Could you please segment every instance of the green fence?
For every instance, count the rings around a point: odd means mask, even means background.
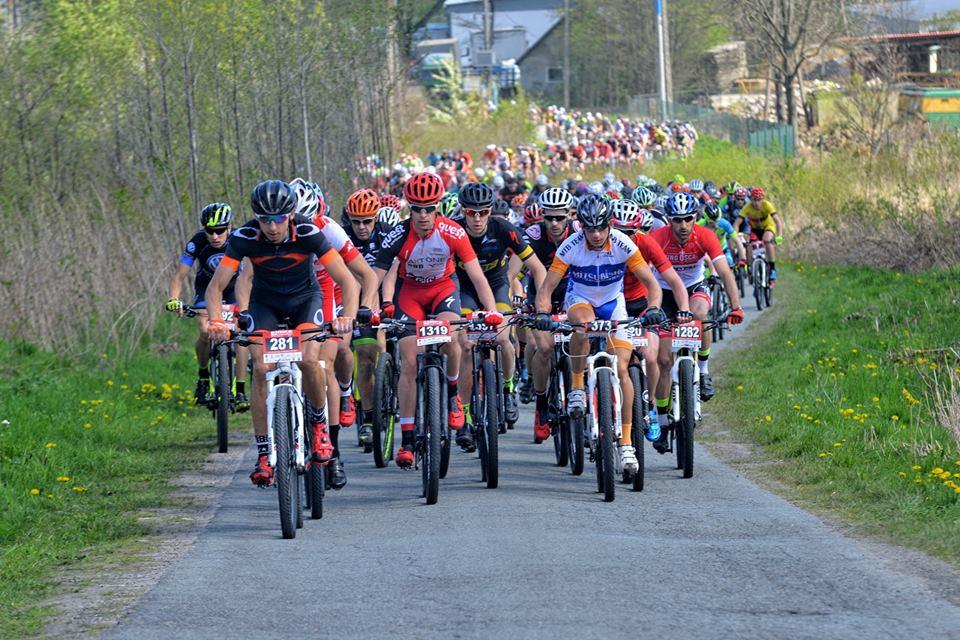
[[[660,113],[660,101],[654,96],[639,96],[630,100],[627,111],[632,115],[659,121],[665,119],[691,122],[700,133],[705,133],[762,152],[776,152],[792,158],[796,152],[796,140],[794,126],[786,124],[776,124],[752,118],[744,118],[693,104],[674,102],[668,102],[665,116]]]

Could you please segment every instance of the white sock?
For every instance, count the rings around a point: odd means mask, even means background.
[[[709,374],[709,360],[698,360],[698,364],[701,374]]]

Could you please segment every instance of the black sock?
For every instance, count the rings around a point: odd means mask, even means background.
[[[537,411],[545,412],[548,408],[546,393],[535,392],[536,400],[536,407]]]
[[[339,424],[333,424],[335,425],[330,425],[329,432],[331,443],[333,446],[333,457],[340,457],[339,444],[339,436],[341,428]]]
[[[407,431],[401,431],[401,446],[407,448],[412,448],[414,444],[414,430],[409,430]]]
[[[362,413],[362,425],[372,425],[373,419],[373,409],[365,409]]]
[[[310,415],[309,420],[311,424],[322,423],[326,423],[327,421],[325,406],[319,410],[311,405],[310,410]]]
[[[269,455],[269,443],[267,435],[256,435],[255,438],[257,449],[258,456],[263,455]]]
[[[198,371],[198,378],[205,379],[209,379],[210,377],[210,373],[208,368],[199,368]]]
[[[769,261],[768,263],[771,270],[775,269],[775,262],[773,261]]]
[[[448,398],[451,402],[457,397],[458,391],[458,383],[448,383]]]
[[[237,394],[244,394],[245,392],[245,382],[243,381],[239,380],[236,383]]]

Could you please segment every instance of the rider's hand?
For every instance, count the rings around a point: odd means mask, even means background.
[[[527,296],[524,294],[520,294],[512,296],[512,306],[517,309],[523,308],[527,301]]]
[[[688,310],[679,310],[676,314],[676,321],[679,323],[687,323],[693,321],[694,317],[692,313]]]
[[[541,331],[552,331],[554,328],[554,322],[550,315],[546,313],[539,313],[535,315],[534,329]]]
[[[223,320],[217,319],[212,319],[207,322],[207,327],[208,333],[211,339],[219,341],[224,341],[230,339],[230,330],[228,325]]]
[[[747,263],[745,259],[740,259],[737,266],[743,268],[747,267]]]
[[[253,319],[247,310],[243,310],[245,311],[240,311],[237,317],[237,324],[238,328],[242,331],[249,331],[253,324]]]
[[[783,243],[783,236],[781,235],[777,235],[774,239],[775,244],[780,245]]]
[[[381,317],[390,319],[394,318],[395,312],[395,305],[392,303],[387,303],[382,306],[380,314]]]
[[[648,327],[665,323],[669,320],[668,319],[662,310],[658,307],[648,307],[642,314],[640,318],[643,326]]]
[[[370,324],[373,318],[373,314],[372,310],[364,306],[360,306],[357,313],[356,319],[357,323],[362,325],[366,325]]]
[[[504,318],[503,314],[496,310],[494,311],[489,311],[485,313],[483,318],[484,322],[487,326],[497,326],[503,323]]]
[[[183,304],[179,299],[175,298],[170,298],[165,305],[165,310],[172,312],[177,312],[182,314]]]
[[[354,322],[354,318],[346,316],[338,316],[332,324],[335,332],[340,335],[352,334]]]
[[[743,322],[744,316],[742,307],[739,307],[730,311],[728,317],[728,322],[732,325],[737,325]]]

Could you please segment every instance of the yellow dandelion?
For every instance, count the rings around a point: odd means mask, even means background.
[[[898,476],[901,478],[905,478],[907,474],[903,471],[899,471],[901,472],[898,472]]]
[[[33,495],[38,495],[40,494],[40,490],[36,488],[32,488],[30,491],[30,494]]]
[[[878,403],[880,400],[880,398],[876,396],[873,396],[871,400],[873,401],[871,402]]]
[[[114,385],[114,381],[112,380],[107,380],[106,383],[108,386],[112,386]]]
[[[836,448],[842,447],[842,443],[838,442],[835,442],[833,446]]]
[[[820,452],[819,454],[818,452],[818,457],[822,458],[826,457],[827,454],[824,452]]]
[[[769,415],[765,415],[764,418],[765,421],[769,423],[770,422],[772,422],[772,417]]]
[[[913,471],[914,470],[917,471],[917,470],[921,470],[923,468],[919,465],[915,465],[911,467]]]
[[[813,421],[813,423],[817,425],[821,424],[820,418]]]
[[[736,388],[737,391],[743,391],[744,389],[744,385],[740,384],[742,385],[738,385]]]
[[[47,448],[54,448],[58,445],[56,443],[52,442],[47,442],[45,446]]]
[[[890,419],[893,421],[899,421],[899,419],[900,419],[898,415],[894,414],[895,415],[891,415]]]
[[[91,429],[93,425],[91,424],[93,423],[86,422],[88,423],[84,423],[83,427],[86,429]]]
[[[69,482],[71,478],[68,476],[59,476],[55,479],[59,482]]]
[[[88,490],[86,488],[82,486],[77,485],[72,487],[72,491],[79,493],[84,493]]]
[[[931,472],[932,474],[937,475],[943,473],[943,469],[939,467],[935,467]]]

